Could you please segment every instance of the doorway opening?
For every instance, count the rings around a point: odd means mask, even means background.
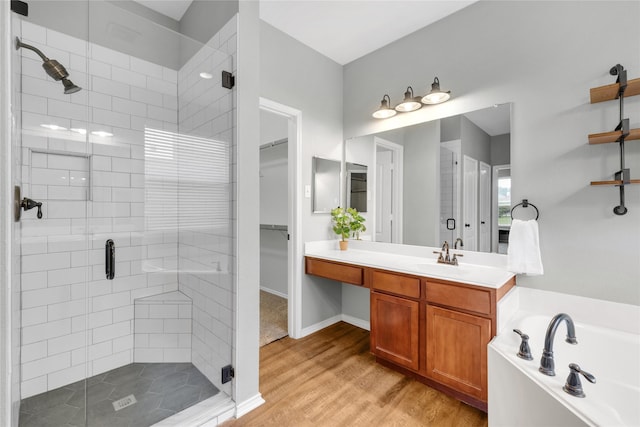
[[[260,250],[261,322],[260,345],[264,345],[288,335],[294,338],[300,337],[301,321],[301,292],[300,287],[302,271],[301,259],[302,249],[302,238],[300,229],[301,207],[298,199],[301,192],[300,150],[301,132],[301,111],[267,99],[260,98],[261,115],[260,160]]]

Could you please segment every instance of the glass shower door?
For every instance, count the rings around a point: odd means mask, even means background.
[[[88,237],[87,214],[90,208],[91,192],[91,165],[88,141],[90,113],[87,104],[86,43],[48,26],[39,24],[33,15],[46,16],[52,5],[43,2],[31,5],[31,17],[12,16],[12,28],[16,49],[12,60],[14,64],[14,95],[20,110],[16,115],[20,150],[15,153],[14,164],[21,172],[16,184],[21,190],[21,195],[16,198],[22,201],[21,217],[16,224],[20,234],[19,253],[14,255],[20,264],[21,320],[20,347],[20,401],[19,425],[85,425],[84,405],[86,390],[89,292],[86,285],[93,272],[89,263],[91,243]],[[73,23],[76,30],[86,28],[86,19]],[[76,2],[76,11],[86,10],[86,3]]]

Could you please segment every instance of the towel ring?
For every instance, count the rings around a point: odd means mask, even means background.
[[[536,212],[536,216],[535,219],[536,221],[539,217],[539,211],[537,207],[533,204],[529,202],[528,203],[528,199],[523,199],[521,203],[516,204],[511,210],[511,216],[513,220],[513,213],[516,208],[520,206],[524,208],[526,208],[530,206],[534,208]]]

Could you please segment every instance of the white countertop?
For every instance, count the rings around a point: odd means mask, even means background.
[[[437,255],[431,253],[439,248],[418,247],[407,245],[389,244],[361,241],[349,241],[349,250],[343,251],[339,250],[336,241],[323,241],[321,242],[306,242],[305,247],[305,256],[314,257],[329,260],[409,274],[437,279],[448,280],[495,289],[499,288],[513,277],[514,273],[508,271],[502,266],[504,260],[500,258],[490,258],[490,256],[501,257],[505,256],[494,254],[481,254],[474,257],[471,252],[466,251],[450,250],[451,257],[455,253],[461,253],[465,256],[459,259],[460,266],[437,264]],[[485,265],[464,262],[468,255],[474,262],[485,260]]]

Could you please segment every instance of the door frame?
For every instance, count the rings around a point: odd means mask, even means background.
[[[377,148],[381,147],[393,152],[393,169],[395,172],[392,187],[392,213],[393,217],[391,230],[392,236],[392,243],[403,243],[403,172],[403,157],[404,147],[396,143],[374,136],[374,142],[373,163],[374,167],[373,182],[373,194],[375,195],[377,187],[377,177],[375,172],[375,168],[377,164]],[[375,241],[375,235],[376,213],[374,209],[374,215],[371,221],[373,225],[372,235]],[[371,205],[375,206],[375,199]]]
[[[302,172],[301,168],[302,162],[302,112],[296,109],[269,99],[260,97],[259,102],[259,109],[284,117],[288,119],[288,192],[288,201],[287,205],[288,221],[287,225],[289,238],[288,242],[287,267],[288,311],[288,333],[290,337],[296,339],[301,337],[302,323],[302,291],[301,287],[302,279],[302,256],[303,252],[302,229],[302,205],[301,201],[302,189]]]
[[[4,141],[0,146],[0,281],[3,285],[0,290],[0,311],[1,315],[0,340],[0,425],[11,425],[12,417],[12,359],[11,342],[12,332],[16,325],[12,325],[12,303],[13,287],[11,282],[12,276],[11,247],[13,240],[11,233],[13,218],[11,212],[13,205],[11,188],[12,184],[11,159],[12,154],[11,139],[12,126],[11,113],[11,53],[13,44],[11,40],[11,21],[10,2],[4,0],[0,5],[0,140]]]

